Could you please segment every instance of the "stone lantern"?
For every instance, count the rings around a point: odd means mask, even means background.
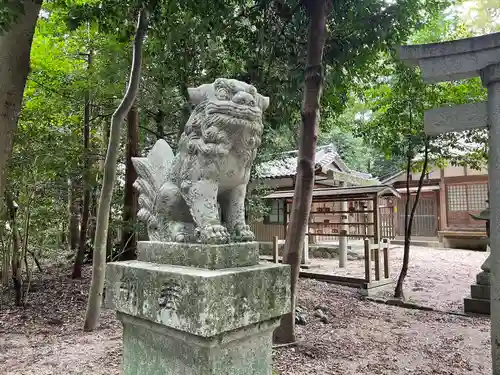
[[[471,215],[472,218],[476,220],[481,220],[486,222],[487,246],[488,256],[481,267],[482,271],[476,275],[476,284],[471,285],[471,298],[464,298],[464,311],[467,312],[485,314],[490,314],[490,259],[491,253],[489,250],[490,243],[489,239],[490,235],[490,209],[489,206],[477,215]],[[489,199],[485,202],[489,203]]]

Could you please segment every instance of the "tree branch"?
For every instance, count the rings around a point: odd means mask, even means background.
[[[141,125],[139,125],[139,128],[143,129],[144,130],[145,130],[158,138],[158,139],[163,138],[160,134],[153,130]]]
[[[89,119],[89,123],[94,121],[100,118],[106,118],[112,116],[112,113],[102,113],[104,114],[99,114]]]

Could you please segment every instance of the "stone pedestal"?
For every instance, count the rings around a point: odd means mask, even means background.
[[[471,298],[464,298],[464,311],[470,313],[476,313],[490,315],[490,270],[489,266],[490,256],[490,252],[487,258],[481,267],[482,271],[476,275],[476,284],[471,285]]]
[[[274,264],[259,265],[258,260],[258,243],[243,243],[223,245],[208,245],[150,242],[140,242],[138,261],[108,263],[106,302],[107,307],[115,309],[123,325],[124,375],[161,375],[271,375],[272,333],[282,315],[290,312],[290,266]]]

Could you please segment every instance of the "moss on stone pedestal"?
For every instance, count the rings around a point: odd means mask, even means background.
[[[209,270],[197,268],[155,264],[136,261],[108,263],[107,279],[106,306],[120,312],[203,337],[209,337],[283,315],[290,311],[290,266],[271,264],[220,270]]]
[[[183,243],[148,241],[143,241],[138,243],[138,260],[147,262],[195,267],[211,269],[218,269],[250,266],[259,264],[259,246],[258,242],[251,242],[233,243],[218,245],[212,245],[193,243]]]
[[[203,338],[170,329],[164,326],[122,314],[117,314],[124,327],[124,375],[131,375],[143,374],[152,375],[256,375],[270,375],[272,360],[272,332],[279,322],[278,318],[224,334],[208,338]]]

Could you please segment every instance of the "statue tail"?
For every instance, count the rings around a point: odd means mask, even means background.
[[[150,224],[155,224],[157,221],[157,214],[155,204],[159,192],[162,185],[167,181],[169,169],[174,157],[173,151],[165,140],[159,139],[146,157],[136,157],[132,158],[132,162],[136,171],[138,176],[134,184],[139,194],[138,202],[140,208],[138,212],[138,218]]]

